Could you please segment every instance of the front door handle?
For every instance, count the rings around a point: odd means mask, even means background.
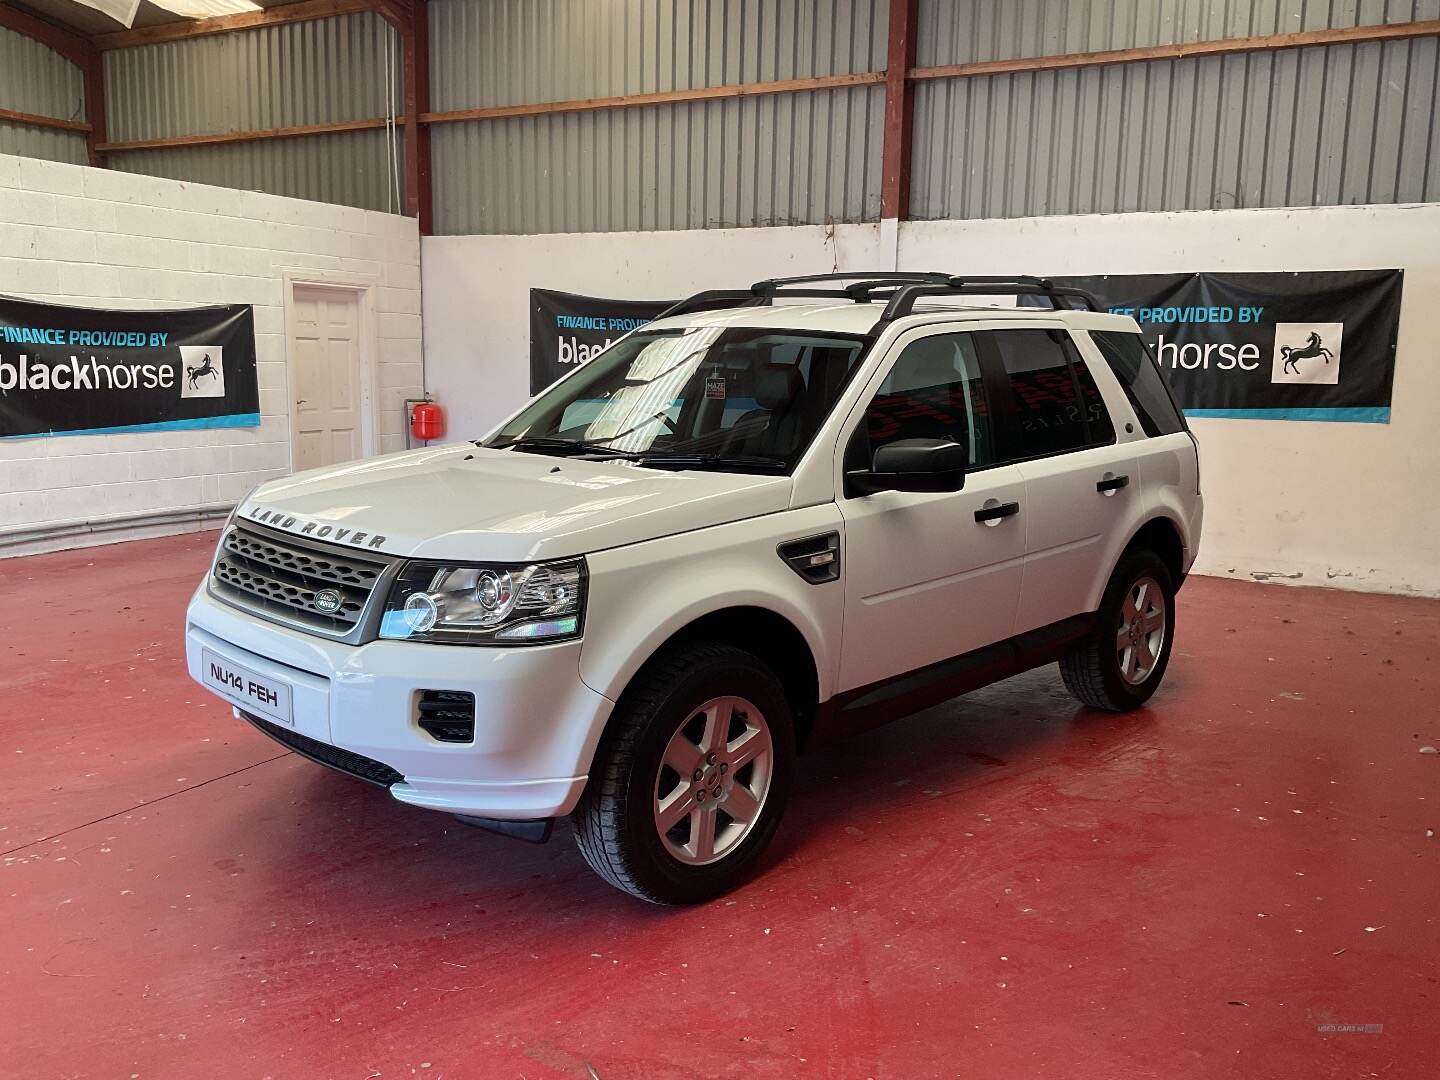
[[[1108,494],[1122,489],[1129,484],[1129,476],[1121,475],[1107,476],[1096,483],[1097,492]]]
[[[987,523],[1018,514],[1020,508],[1018,502],[1005,502],[990,506],[985,506],[975,511],[974,517],[977,523]]]

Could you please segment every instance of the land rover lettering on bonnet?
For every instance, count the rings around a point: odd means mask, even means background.
[[[386,536],[315,520],[307,520],[278,510],[257,508],[253,513],[246,515],[251,520],[284,531],[295,532],[300,535],[358,547],[382,548],[387,540]]]
[[[234,510],[187,612],[188,670],[256,728],[312,760],[386,788],[393,798],[522,838],[546,840],[558,818],[571,818],[582,855],[608,883],[654,903],[693,903],[719,895],[747,879],[778,829],[804,749],[1054,660],[1074,697],[1098,710],[1140,707],[1163,681],[1176,634],[1175,597],[1195,557],[1203,520],[1197,445],[1130,316],[1101,312],[1088,294],[1040,279],[881,272],[779,279],[696,295],[614,342],[481,438],[263,483]],[[1025,296],[1027,307],[966,307],[968,296]],[[1319,344],[1286,358],[1322,365]]]

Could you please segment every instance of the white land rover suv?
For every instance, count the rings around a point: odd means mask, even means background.
[[[783,279],[685,300],[541,394],[485,439],[309,472],[262,485],[237,507],[187,614],[188,671],[263,732],[313,760],[386,787],[395,798],[515,835],[545,839],[555,818],[572,814],[583,857],[611,884],[654,902],[698,902],[732,887],[753,869],[781,820],[799,749],[1058,659],[1065,684],[1087,706],[1120,710],[1141,706],[1161,682],[1173,642],[1175,593],[1194,559],[1202,518],[1196,446],[1131,318],[1098,312],[1091,298],[1041,280],[874,273]],[[1034,306],[963,308],[943,298],[1015,294]]]

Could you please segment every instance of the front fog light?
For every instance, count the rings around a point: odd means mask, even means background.
[[[422,562],[407,563],[391,590],[379,630],[382,638],[466,644],[538,644],[578,637],[582,632],[586,571],[582,558],[560,562],[523,565],[460,566]]]

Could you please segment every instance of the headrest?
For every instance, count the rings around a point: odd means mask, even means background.
[[[804,381],[796,366],[789,364],[765,364],[756,368],[754,397],[761,408],[771,411],[781,410],[790,406],[804,390]]]
[[[760,363],[761,355],[759,349],[752,345],[733,345],[724,349],[717,358],[712,350],[705,362],[708,368],[737,373],[751,371]]]

